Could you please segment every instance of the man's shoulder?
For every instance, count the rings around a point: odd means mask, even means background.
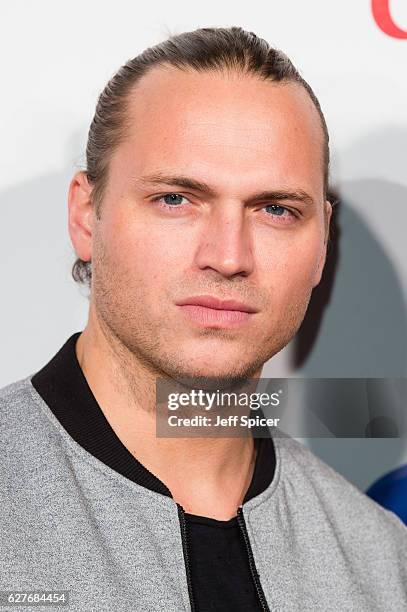
[[[29,415],[33,413],[32,409],[37,403],[39,397],[31,382],[32,373],[30,375],[10,383],[0,389],[0,432],[4,432],[9,435],[14,426],[19,430]]]
[[[298,504],[305,512],[314,510],[320,506],[329,517],[331,521],[343,530],[355,533],[355,528],[360,528],[360,534],[365,538],[374,540],[384,533],[396,540],[400,538],[405,547],[407,543],[407,528],[397,515],[381,506],[335,470],[303,444],[295,439],[284,436],[275,440],[277,452],[279,456],[282,485],[291,486],[295,483]]]
[[[32,399],[32,391],[31,393],[32,385],[31,380],[32,374],[25,377],[14,381],[0,388],[0,411],[5,409],[7,405],[21,404],[21,402],[30,402]]]

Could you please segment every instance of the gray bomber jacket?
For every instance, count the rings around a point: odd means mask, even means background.
[[[191,610],[179,507],[173,499],[139,485],[110,468],[80,446],[66,431],[31,383],[31,375],[0,390],[0,591],[69,591],[69,610],[77,612],[179,612]],[[407,529],[396,515],[382,508],[319,459],[299,442],[287,437],[274,437],[276,468],[272,482],[264,492],[242,505],[241,511],[259,579],[269,610],[283,612],[402,612],[407,610]],[[38,612],[57,608],[42,605],[33,607]]]

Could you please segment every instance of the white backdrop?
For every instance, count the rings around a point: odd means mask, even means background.
[[[74,256],[67,231],[67,191],[70,177],[78,167],[83,167],[86,137],[98,94],[118,67],[131,57],[172,34],[201,27],[239,25],[262,36],[288,54],[318,95],[330,129],[332,160],[332,182],[340,193],[340,253],[332,293],[312,350],[301,365],[292,365],[296,340],[265,366],[263,376],[336,377],[405,377],[407,369],[406,311],[407,293],[407,254],[405,245],[407,233],[407,40],[386,35],[374,20],[370,0],[286,0],[251,3],[225,1],[194,3],[183,1],[145,3],[123,0],[112,2],[72,0],[68,2],[5,0],[0,7],[1,123],[0,172],[0,267],[2,280],[0,330],[0,387],[36,371],[49,360],[71,333],[84,328],[88,303],[69,275]],[[311,448],[363,489],[380,474],[407,459],[403,440],[310,440]],[[392,17],[399,28],[407,30],[407,0],[393,0],[388,3]]]

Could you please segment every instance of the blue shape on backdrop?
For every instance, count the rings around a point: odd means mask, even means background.
[[[392,511],[399,516],[402,521],[407,525],[407,464],[384,475],[372,484],[367,491],[367,495],[387,509]]]

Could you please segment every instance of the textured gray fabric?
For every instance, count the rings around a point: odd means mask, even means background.
[[[364,494],[295,440],[275,437],[274,441],[276,450],[276,473],[269,488],[244,506],[244,513],[256,563],[266,597],[274,611],[295,612],[305,611],[322,612],[377,612],[407,612],[407,528],[395,514],[383,508]]]
[[[0,440],[2,452],[0,459],[0,590],[70,590],[70,609],[79,612],[182,612],[190,609],[177,508],[174,500],[140,486],[114,471],[86,451],[71,438],[33,387],[29,376],[0,390]],[[276,472],[272,483],[263,493],[244,504],[243,510],[257,568],[270,609],[274,611],[332,611],[401,612],[407,610],[407,529],[398,518],[369,499],[295,440],[275,438]],[[38,612],[57,608],[37,606]]]

